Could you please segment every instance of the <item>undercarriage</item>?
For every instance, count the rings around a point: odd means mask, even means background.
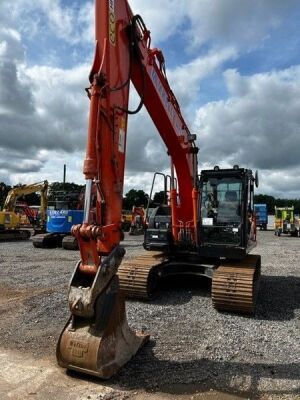
[[[23,240],[27,240],[29,239],[31,235],[30,230],[22,229],[2,229],[4,230],[0,230],[0,241],[10,241]]]
[[[260,256],[256,255],[247,255],[243,260],[226,260],[202,258],[183,253],[177,258],[168,256],[162,252],[144,252],[144,254],[132,259],[124,261],[119,267],[118,272],[121,290],[125,293],[126,297],[147,300],[151,299],[155,294],[162,279],[172,276],[185,275],[204,276],[212,280],[212,300],[214,308],[220,311],[227,311],[235,313],[250,314],[254,313],[259,282],[261,261]]]

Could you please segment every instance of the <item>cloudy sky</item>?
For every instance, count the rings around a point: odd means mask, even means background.
[[[199,158],[200,168],[212,167],[217,164],[224,167],[236,164],[261,171],[259,192],[282,197],[300,197],[300,3],[296,0],[130,0],[133,12],[141,14],[152,34],[152,45],[161,48],[165,55],[169,80],[178,99],[191,132],[197,134],[200,149]],[[83,184],[82,165],[84,155],[89,102],[84,91],[93,56],[93,2],[88,0],[20,0],[8,1],[0,0],[0,180],[10,184],[34,182],[43,179],[53,181],[62,180],[63,163],[67,164],[67,180]],[[167,170],[169,162],[165,149],[147,113],[143,111],[129,120],[126,182],[125,191],[133,187],[148,190],[154,170]],[[136,93],[132,91],[131,102],[133,107],[138,101]]]

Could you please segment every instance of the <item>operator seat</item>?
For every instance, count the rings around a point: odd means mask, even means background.
[[[239,208],[239,202],[237,196],[237,192],[232,190],[228,190],[230,191],[226,191],[225,195],[224,200],[219,202],[218,210],[218,214],[217,218],[218,222],[223,223],[231,223],[238,222],[240,221]]]

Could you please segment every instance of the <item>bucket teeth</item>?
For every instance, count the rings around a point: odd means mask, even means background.
[[[85,373],[107,379],[116,374],[119,369],[134,356],[141,346],[149,339],[149,335],[143,333],[137,334],[130,329],[127,322],[124,298],[119,289],[118,277],[114,276],[106,290],[98,297],[95,303],[95,313],[93,318],[85,318],[72,315],[61,334],[57,346],[57,358],[59,365],[65,368]]]

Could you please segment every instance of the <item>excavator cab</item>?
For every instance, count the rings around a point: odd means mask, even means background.
[[[149,221],[147,229],[145,235],[144,248],[147,250],[162,250],[167,249],[171,246],[172,242],[171,221],[171,210],[170,206],[162,205],[155,208],[152,212],[151,216],[149,217]]]
[[[171,226],[172,226],[171,215],[171,208],[168,202],[168,195],[170,188],[171,177],[162,173],[156,172],[154,175],[146,213],[146,217],[148,221],[147,228],[144,235],[144,243],[143,245],[146,250],[157,250],[162,251],[171,250],[173,241]],[[159,192],[159,203],[153,194],[158,178],[163,181],[163,190]],[[149,210],[152,204],[151,213]]]
[[[201,218],[199,222],[199,240],[200,246],[199,251],[202,256],[211,257],[224,257],[232,259],[242,259],[256,244],[256,229],[253,200],[254,198],[254,184],[256,180],[251,170],[242,168],[235,166],[231,169],[221,169],[217,166],[212,170],[203,170],[200,177],[200,186],[201,198],[200,205],[201,209],[200,214]]]

